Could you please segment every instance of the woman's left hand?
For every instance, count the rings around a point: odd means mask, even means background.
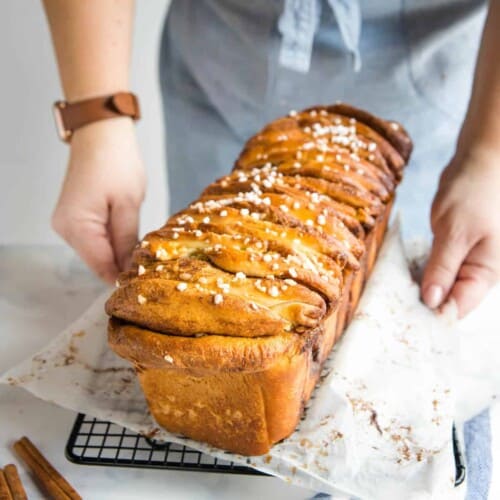
[[[431,222],[434,239],[429,260],[427,264],[421,286],[422,298],[427,305],[434,309],[454,301],[458,310],[459,317],[463,317],[478,305],[492,286],[500,279],[500,151],[477,146],[463,154],[457,153],[442,174],[438,190],[432,207]]]

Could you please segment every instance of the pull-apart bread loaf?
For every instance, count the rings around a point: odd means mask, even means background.
[[[316,107],[275,120],[247,142],[231,173],[209,185],[191,206],[169,218],[163,227],[145,236],[135,251],[132,270],[121,275],[105,309],[110,316],[109,341],[112,350],[133,363],[155,420],[166,429],[243,455],[259,455],[293,432],[320,373],[322,364],[352,316],[384,235],[395,191],[412,148],[408,135],[398,123],[385,121],[353,107],[341,104]]]

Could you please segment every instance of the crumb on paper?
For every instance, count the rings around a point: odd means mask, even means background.
[[[332,441],[339,440],[337,439],[341,439],[344,437],[343,433],[340,432],[334,429],[330,433],[330,437]]]
[[[376,428],[380,435],[384,434],[378,422],[378,416],[376,411],[372,409],[370,420],[370,424],[372,425]]]
[[[155,427],[150,430],[141,434],[145,437],[149,439],[152,439],[161,432],[160,428],[156,427]]]
[[[313,446],[313,444],[309,439],[305,438],[304,438],[299,441],[300,446],[301,446],[309,448]]]

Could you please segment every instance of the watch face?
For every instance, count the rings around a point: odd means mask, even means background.
[[[72,131],[65,128],[64,122],[62,114],[62,109],[66,108],[66,103],[63,101],[58,101],[53,104],[54,121],[55,119],[56,130],[61,140],[68,143],[72,135]]]

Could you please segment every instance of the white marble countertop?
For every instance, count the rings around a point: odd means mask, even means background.
[[[75,465],[66,460],[63,451],[76,414],[39,400],[19,388],[0,386],[0,466],[13,462],[17,464],[30,499],[44,498],[10,449],[12,442],[24,435],[30,437],[46,456],[80,493],[86,499],[134,499],[138,498],[187,499],[285,499],[290,500],[311,498],[311,491],[291,486],[275,478],[237,475],[117,468]],[[71,251],[62,246],[0,246],[0,337],[2,344],[0,351],[0,373],[39,350],[80,314],[104,288],[78,261]]]

